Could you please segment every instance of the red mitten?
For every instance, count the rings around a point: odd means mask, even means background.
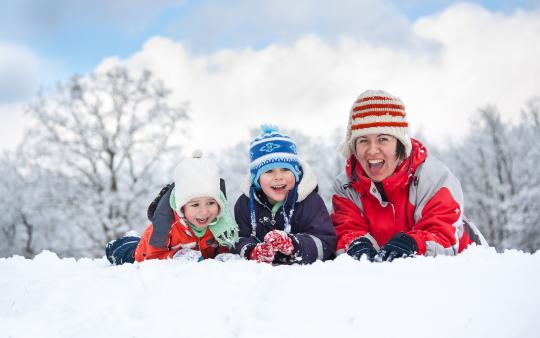
[[[272,263],[274,259],[275,252],[271,246],[264,242],[258,244],[254,247],[249,255],[249,259],[252,260],[256,260],[254,261],[261,262]]]
[[[272,230],[265,235],[264,239],[264,243],[267,243],[274,251],[278,251],[288,256],[292,254],[294,250],[294,246],[291,238],[284,231],[278,230]]]

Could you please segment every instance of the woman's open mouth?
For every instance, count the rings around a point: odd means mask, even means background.
[[[368,165],[370,169],[374,170],[378,170],[382,168],[385,162],[385,161],[381,159],[376,159],[378,160],[368,160]]]

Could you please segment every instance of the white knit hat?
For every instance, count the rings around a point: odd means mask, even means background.
[[[370,134],[387,134],[396,137],[405,147],[406,156],[409,156],[412,148],[412,144],[409,136],[404,103],[399,98],[381,90],[367,90],[359,95],[351,108],[347,127],[345,140],[341,146],[341,150],[343,155],[348,159],[355,151],[355,142],[358,137]]]
[[[175,210],[182,218],[183,216],[182,207],[190,200],[196,197],[211,197],[216,200],[220,208],[218,216],[219,218],[223,212],[224,206],[220,196],[221,192],[220,187],[220,179],[219,170],[215,163],[209,159],[203,157],[202,151],[196,149],[190,158],[183,159],[176,167],[175,172],[175,189],[174,194],[176,207]]]

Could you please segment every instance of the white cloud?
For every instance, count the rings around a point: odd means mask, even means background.
[[[448,138],[460,138],[469,128],[469,117],[480,107],[490,104],[498,105],[506,119],[516,115],[527,99],[540,93],[540,12],[517,11],[510,15],[495,14],[475,5],[455,5],[436,15],[422,19],[413,26],[415,38],[429,40],[441,48],[422,51],[380,46],[344,38],[336,45],[308,35],[289,46],[271,45],[263,49],[222,50],[206,55],[194,55],[182,43],[163,38],[153,38],[146,43],[142,50],[125,62],[134,67],[151,69],[176,91],[176,100],[190,100],[192,109],[194,144],[218,149],[248,137],[248,129],[264,122],[272,122],[287,128],[296,128],[313,135],[327,136],[333,128],[345,126],[350,106],[359,93],[368,88],[381,88],[401,97],[406,104],[412,129],[420,129],[432,141],[440,144]]]
[[[23,46],[11,44],[0,43],[0,102],[12,101],[12,102],[26,98],[30,95],[34,94],[37,89],[44,78],[48,67],[47,62],[41,59],[30,50]]]
[[[415,32],[420,36],[438,41],[444,48],[437,61],[431,65],[429,72],[423,72],[417,80],[424,83],[425,95],[437,99],[441,109],[436,106],[434,100],[424,101],[417,95],[409,92],[419,90],[413,87],[404,93],[411,96],[411,102],[416,109],[426,115],[430,111],[437,112],[439,124],[447,125],[445,135],[451,135],[454,131],[461,135],[462,123],[468,124],[468,117],[477,108],[492,104],[496,105],[507,119],[518,117],[520,109],[531,96],[540,96],[540,19],[540,9],[530,13],[518,10],[510,15],[490,12],[476,5],[457,4],[438,14],[419,21],[415,24]],[[431,128],[435,119],[428,119],[423,124],[425,129]]]
[[[34,96],[42,85],[50,80],[51,73],[60,69],[53,62],[41,58],[31,50],[23,46],[14,44],[0,43],[0,149],[14,149],[17,144],[21,141],[25,126],[25,117],[23,113],[26,102]]]
[[[314,35],[306,36],[287,44],[273,44],[261,49],[222,49],[208,54],[196,54],[185,43],[157,37],[147,41],[142,50],[126,60],[105,60],[103,65],[122,61],[132,67],[151,69],[173,89],[177,101],[189,100],[191,104],[193,146],[218,149],[248,138],[248,129],[269,121],[285,128],[296,128],[312,135],[326,136],[335,128],[345,126],[350,106],[359,93],[368,88],[381,88],[401,97],[405,102],[413,131],[419,129],[432,141],[440,144],[448,138],[459,138],[470,128],[468,118],[480,107],[490,104],[497,104],[506,118],[515,116],[528,98],[540,93],[540,11],[527,12],[517,11],[507,15],[490,12],[476,5],[459,4],[450,7],[439,13],[421,19],[405,30],[403,40],[419,42],[405,48],[392,43],[385,44],[347,36],[331,42]],[[419,45],[437,48],[415,48]]]
[[[24,104],[18,103],[12,103],[8,104],[0,104],[0,117],[1,121],[0,126],[0,149],[5,150],[9,149],[13,151],[22,139],[25,127],[24,110]]]
[[[293,43],[307,34],[316,35],[329,42],[336,42],[344,35],[359,41],[366,41],[374,45],[389,44],[402,48],[417,44],[418,41],[411,40],[411,28],[409,20],[393,6],[391,1],[367,0],[337,0],[333,1],[317,0],[262,0],[258,1],[244,0],[227,1],[207,0],[200,3],[190,10],[190,15],[174,24],[172,30],[181,40],[190,42],[190,47],[196,50],[214,50],[219,47],[228,46],[240,47],[249,46],[266,46],[269,41],[283,45]]]

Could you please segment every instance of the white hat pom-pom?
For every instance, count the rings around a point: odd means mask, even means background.
[[[192,152],[192,158],[202,158],[203,154],[202,150],[198,149],[197,149]]]

